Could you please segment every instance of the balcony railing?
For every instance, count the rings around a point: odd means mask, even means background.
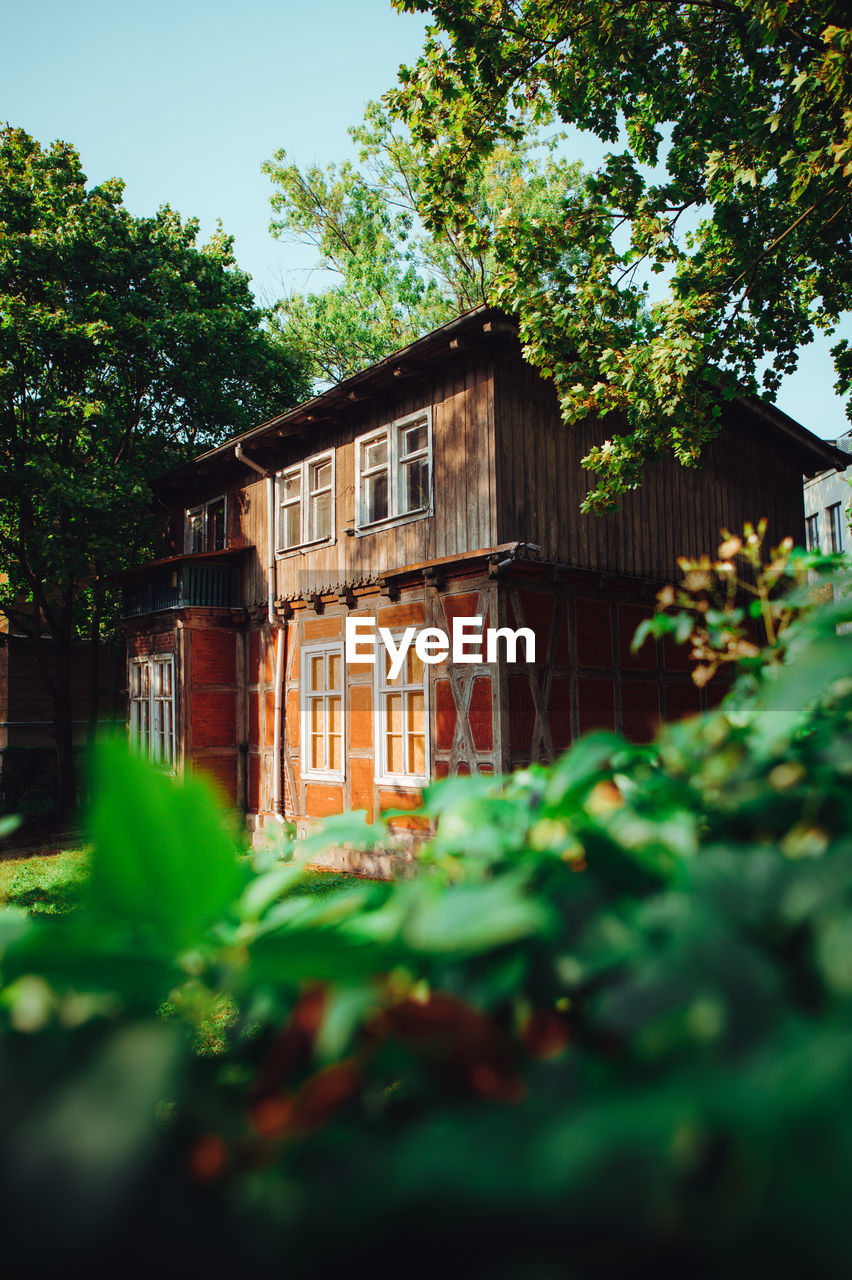
[[[241,607],[239,565],[233,562],[223,563],[202,562],[192,558],[167,565],[153,566],[149,572],[124,583],[124,617],[132,617],[155,612],[188,608],[237,608]]]

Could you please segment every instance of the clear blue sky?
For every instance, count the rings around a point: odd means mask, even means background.
[[[136,214],[150,213],[166,201],[185,217],[198,216],[205,239],[219,220],[234,238],[237,260],[251,274],[258,297],[269,302],[291,287],[302,286],[316,252],[276,241],[268,232],[270,182],[259,172],[262,162],[283,146],[299,164],[340,160],[351,152],[346,128],[360,119],[365,103],[394,85],[398,64],[416,60],[426,23],[419,16],[398,15],[387,0],[230,0],[151,0],[145,5],[122,4],[119,0],[5,0],[2,12],[4,63],[0,84],[0,117],[47,143],[59,137],[77,146],[91,182],[117,175],[126,181],[125,203]],[[834,437],[848,428],[841,403],[832,392],[833,373],[826,340],[805,350],[798,373],[785,381],[778,405],[823,437]],[[599,148],[592,146],[578,158],[592,160]]]

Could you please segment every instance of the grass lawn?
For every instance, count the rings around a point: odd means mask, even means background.
[[[78,904],[81,887],[88,872],[90,851],[88,846],[82,845],[68,849],[18,858],[8,857],[0,861],[0,902],[26,910],[34,914],[53,915],[65,914]]]
[[[0,859],[0,904],[19,907],[34,914],[49,915],[63,915],[77,905],[82,885],[88,872],[90,853],[90,846],[82,845],[68,849],[34,854],[28,857]],[[351,877],[331,872],[308,873],[303,882],[289,892],[295,894],[308,893],[322,896],[331,892],[343,884],[352,884]]]

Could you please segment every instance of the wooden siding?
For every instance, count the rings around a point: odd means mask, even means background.
[[[681,719],[714,705],[730,686],[727,673],[700,692],[692,681],[687,647],[648,640],[635,655],[630,646],[639,623],[654,612],[653,593],[630,579],[610,580],[603,590],[597,573],[577,571],[555,575],[544,566],[517,564],[501,578],[499,593],[499,626],[530,627],[536,635],[536,662],[505,663],[502,648],[498,674],[503,748],[497,765],[503,772],[534,762],[551,762],[580,735],[594,730],[616,730],[635,743],[650,740],[661,722]],[[518,656],[524,656],[524,645],[518,645]]]
[[[770,538],[774,543],[789,534],[801,543],[804,528],[801,471],[794,448],[747,409],[730,406],[721,435],[707,447],[700,468],[688,469],[667,458],[648,468],[641,490],[625,495],[620,512],[604,517],[580,515],[579,507],[593,481],[580,462],[590,449],[618,431],[614,424],[591,418],[569,427],[562,423],[553,387],[522,361],[508,359],[497,366],[495,378],[495,419],[498,497],[497,541],[525,541],[541,547],[545,558],[575,566],[668,581],[676,572],[677,558],[715,552],[720,528],[741,529],[745,521],[768,517]]]
[[[316,423],[304,435],[282,437],[274,451],[247,448],[247,453],[273,472],[328,449],[335,448],[335,540],[307,550],[290,552],[276,558],[276,598],[334,589],[340,585],[370,581],[390,569],[494,545],[497,501],[493,449],[494,392],[491,354],[447,351],[447,358],[435,368],[395,379],[394,385],[352,405],[327,421]],[[434,514],[352,537],[346,531],[355,529],[356,478],[355,439],[361,435],[426,408],[432,409]],[[224,492],[228,498],[228,546],[247,548],[242,569],[242,592],[245,605],[261,605],[267,600],[267,505],[265,481],[243,464],[230,460],[220,463],[217,479],[200,477],[172,507],[165,553],[182,554],[184,509]]]

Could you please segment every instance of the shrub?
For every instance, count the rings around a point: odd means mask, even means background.
[[[717,712],[664,729],[651,749],[605,733],[582,738],[551,768],[531,768],[506,779],[458,779],[426,789],[424,810],[441,821],[417,879],[397,884],[340,883],[322,896],[301,892],[311,841],[260,864],[240,859],[201,780],[175,785],[114,747],[104,752],[91,828],[95,851],[82,905],[63,920],[2,916],[4,1047],[0,1068],[7,1258],[22,1250],[31,1267],[58,1265],[67,1257],[120,1271],[149,1270],[179,1248],[200,1271],[276,1265],[312,1277],[366,1264],[375,1272],[466,1272],[497,1277],[623,1275],[646,1264],[662,1275],[824,1274],[845,1267],[852,1174],[852,637],[852,602],[842,594],[789,621],[780,660],[751,668]],[[312,840],[376,840],[377,831],[347,814]],[[196,1052],[198,1033],[214,1019],[217,1051]],[[49,1202],[51,1231],[37,1230]]]

